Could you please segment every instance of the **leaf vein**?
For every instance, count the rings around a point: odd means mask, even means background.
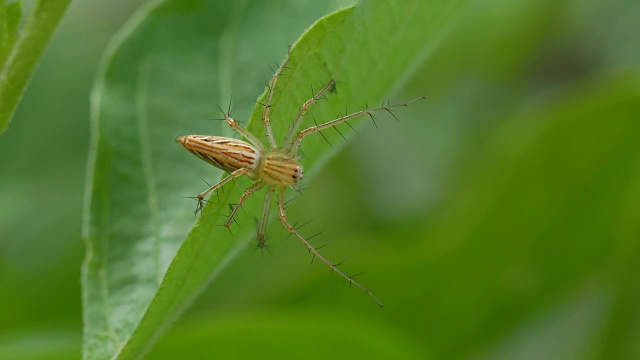
[[[149,76],[151,67],[150,58],[146,57],[140,64],[138,74],[137,85],[135,91],[136,122],[139,136],[140,156],[142,163],[144,183],[147,193],[147,203],[151,217],[151,234],[153,238],[154,265],[157,285],[161,283],[163,275],[160,264],[160,235],[159,228],[160,224],[158,204],[157,187],[153,166],[149,126],[148,105],[148,101],[147,97],[148,91]]]

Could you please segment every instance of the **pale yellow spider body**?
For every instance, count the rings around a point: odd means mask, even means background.
[[[261,180],[271,186],[285,186],[294,185],[302,179],[303,173],[303,167],[297,160],[285,153],[277,151],[271,151],[261,154],[259,150],[247,142],[232,138],[200,135],[188,135],[177,139],[185,148],[203,160],[219,168],[231,173],[237,170],[247,169],[246,175],[253,180]]]
[[[265,130],[265,135],[269,144],[269,149],[255,136],[230,117],[230,113],[224,114],[226,123],[249,141],[247,142],[236,139],[216,136],[190,135],[179,137],[175,140],[188,150],[203,160],[229,173],[225,178],[198,195],[198,210],[202,209],[202,204],[206,196],[235,178],[245,175],[257,182],[245,191],[234,208],[224,225],[229,228],[238,210],[249,196],[266,186],[267,188],[262,214],[259,222],[258,237],[260,247],[265,246],[265,237],[269,214],[275,191],[279,190],[277,201],[280,220],[286,229],[303,243],[310,252],[337,273],[366,292],[379,306],[383,306],[369,289],[354,280],[352,276],[348,276],[333,263],[319,253],[297,229],[289,223],[286,214],[285,192],[288,187],[299,182],[303,176],[303,166],[297,161],[300,157],[298,153],[300,145],[304,137],[366,114],[371,116],[371,112],[383,110],[390,112],[390,108],[407,105],[412,102],[424,98],[419,98],[403,104],[382,106],[359,111],[298,132],[299,126],[309,107],[323,97],[326,92],[334,89],[336,81],[332,80],[315,95],[302,105],[289,129],[282,147],[278,146],[269,122],[269,112],[273,94],[278,78],[289,59],[288,54],[283,64],[279,67],[270,81],[266,104],[264,105],[262,120]]]

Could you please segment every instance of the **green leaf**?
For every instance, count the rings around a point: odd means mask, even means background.
[[[58,326],[54,329],[28,328],[23,330],[0,336],[0,358],[4,359],[21,360],[21,359],[28,360],[67,360],[81,358],[78,351],[80,344],[80,339],[79,332],[74,329],[69,329],[64,326]]]
[[[52,1],[48,0],[38,0],[35,5],[28,19],[16,40],[15,31],[20,21],[21,9],[20,3],[12,3],[5,7],[6,25],[0,32],[1,37],[0,44],[0,135],[5,131],[27,86],[36,65],[71,0]]]
[[[3,0],[0,4],[0,69],[2,68],[9,53],[15,42],[17,31],[17,27],[20,22],[22,10],[22,2],[14,2],[6,5],[6,0]]]
[[[20,20],[22,17],[22,2],[18,1],[6,5],[6,13],[7,29],[6,27],[8,33],[14,36],[15,41],[15,35],[18,30],[18,25],[20,25]]]
[[[6,6],[7,31],[11,34],[15,34],[17,32],[18,26],[20,23],[23,8],[22,6],[22,2],[18,1],[11,3]]]
[[[387,292],[404,295],[389,307],[415,310],[401,322],[415,336],[430,340],[431,350],[438,355],[457,358],[508,358],[530,358],[532,346],[546,355],[555,352],[555,358],[567,359],[565,351],[580,348],[571,354],[595,353],[593,346],[605,348],[602,354],[620,353],[618,357],[606,355],[594,358],[619,358],[633,351],[637,341],[631,334],[637,333],[638,323],[629,320],[629,314],[637,310],[639,287],[637,283],[640,228],[637,221],[640,177],[640,145],[635,139],[640,127],[636,114],[640,111],[640,75],[637,71],[578,82],[545,105],[526,100],[480,143],[475,145],[442,208],[427,226],[419,225],[407,235],[392,233],[379,241],[389,247],[377,251],[388,254],[380,272],[386,274]],[[427,285],[406,291],[406,283]],[[393,241],[403,237],[404,253]],[[403,282],[397,282],[398,274],[403,274]]]
[[[429,359],[424,343],[405,336],[400,332],[394,333],[394,328],[392,324],[378,322],[370,317],[343,309],[327,310],[306,305],[302,308],[283,311],[247,312],[233,312],[186,319],[170,330],[159,344],[144,358],[151,359],[201,358],[246,359],[259,357],[267,359],[287,358],[298,359],[357,358],[376,359],[400,358],[405,359]],[[331,330],[318,324],[326,323],[329,318],[331,323]],[[217,343],[225,346],[212,346],[212,338]]]
[[[233,135],[223,122],[204,120],[215,116],[215,104],[226,104],[231,98],[242,107],[233,115],[238,121],[249,117],[246,109],[270,77],[267,65],[279,62],[294,39],[315,17],[327,12],[327,6],[315,1],[302,8],[297,1],[279,5],[250,2],[175,1],[150,4],[139,12],[114,43],[106,57],[93,94],[93,140],[85,231],[87,253],[83,270],[84,334],[83,346],[85,358],[136,358],[148,350],[160,333],[192,302],[194,298],[254,236],[255,228],[245,219],[260,216],[261,191],[244,205],[247,214],[231,236],[222,226],[230,203],[235,203],[249,182],[244,178],[213,196],[191,231],[195,202],[182,197],[196,195],[207,187],[199,179],[214,183],[223,173],[190,155],[172,140],[177,135],[196,134]],[[280,143],[299,106],[311,96],[312,91],[334,78],[338,91],[310,113],[320,121],[328,121],[348,109],[354,111],[379,102],[407,79],[411,72],[424,59],[467,2],[415,1],[364,1],[355,7],[340,10],[314,23],[293,46],[287,72],[280,79],[271,114],[274,132]],[[324,159],[337,152],[318,137],[303,142],[305,176],[316,172]],[[260,105],[256,105],[247,128],[261,136]],[[337,134],[328,140],[336,143]]]

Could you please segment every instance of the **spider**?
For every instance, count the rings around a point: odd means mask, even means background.
[[[236,178],[245,175],[257,182],[244,192],[224,224],[228,228],[237,214],[238,210],[250,196],[266,186],[267,190],[258,227],[258,237],[259,247],[264,247],[266,230],[270,209],[276,191],[278,189],[277,204],[280,221],[289,233],[295,236],[313,255],[324,263],[333,271],[368,294],[381,308],[383,305],[370,290],[354,280],[354,276],[347,275],[335,264],[322,255],[287,219],[285,196],[287,188],[298,183],[303,178],[303,167],[299,162],[301,156],[298,154],[302,140],[306,137],[363,115],[372,116],[372,112],[384,110],[392,114],[390,108],[405,106],[424,97],[418,98],[402,104],[390,105],[364,109],[297,132],[302,120],[310,107],[324,97],[325,92],[335,90],[335,81],[331,80],[316,94],[301,106],[287,133],[282,146],[278,145],[271,127],[269,115],[272,100],[278,79],[289,60],[291,48],[269,82],[266,102],[263,106],[262,121],[269,147],[265,146],[260,140],[232,118],[229,112],[224,114],[226,123],[249,142],[227,137],[197,135],[177,136],[176,141],[198,157],[214,166],[227,172],[227,176],[197,196],[198,204],[196,212],[201,211],[205,197]]]

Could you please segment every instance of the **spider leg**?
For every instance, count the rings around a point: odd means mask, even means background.
[[[234,171],[220,181],[201,193],[197,196],[198,204],[198,209],[202,209],[204,198],[210,193],[220,188],[227,183],[249,172],[249,169],[245,168],[241,168]]]
[[[262,248],[265,247],[265,242],[266,228],[268,223],[268,219],[271,207],[272,200],[275,192],[275,186],[270,186],[265,197],[262,213],[259,224],[258,233],[258,238],[259,242],[258,247]]]
[[[225,113],[225,120],[230,127],[231,127],[245,138],[252,144],[261,152],[265,152],[266,148],[262,142],[254,135],[251,133],[239,123],[230,117],[230,113]]]
[[[277,84],[278,79],[289,60],[290,52],[291,48],[289,47],[287,54],[283,62],[274,73],[274,74],[268,85],[268,93],[266,101],[263,108],[262,122],[265,130],[265,135],[272,149],[278,148],[278,145],[275,136],[271,127],[270,122],[269,115],[272,102],[273,95]]]
[[[302,141],[306,136],[335,126],[339,124],[360,116],[367,115],[373,117],[372,113],[379,111],[386,111],[391,113],[391,109],[396,107],[407,106],[416,101],[424,99],[423,96],[401,104],[389,105],[382,105],[378,107],[364,109],[354,113],[340,117],[319,125],[310,127],[304,130],[300,131],[294,141],[290,144],[289,153],[296,154]]]
[[[332,78],[317,94],[311,96],[313,97],[308,100],[302,105],[289,129],[284,141],[284,147],[286,148],[291,146],[294,140],[297,131],[302,120],[309,108],[311,106],[324,97],[325,92],[335,88],[335,82]]]
[[[332,271],[337,273],[340,275],[350,283],[355,285],[361,289],[366,293],[381,307],[383,307],[383,305],[370,290],[354,280],[352,276],[348,276],[333,263],[321,254],[318,249],[312,246],[307,239],[298,232],[295,227],[290,224],[286,216],[285,193],[286,187],[282,186],[280,189],[278,200],[279,217],[281,222],[288,231],[301,241],[304,246],[314,255],[314,257],[319,259],[329,267]]]
[[[225,227],[229,228],[238,211],[249,196],[258,191],[265,186],[266,182],[258,182],[246,190],[240,198],[238,202],[232,211],[228,219],[224,224]]]

